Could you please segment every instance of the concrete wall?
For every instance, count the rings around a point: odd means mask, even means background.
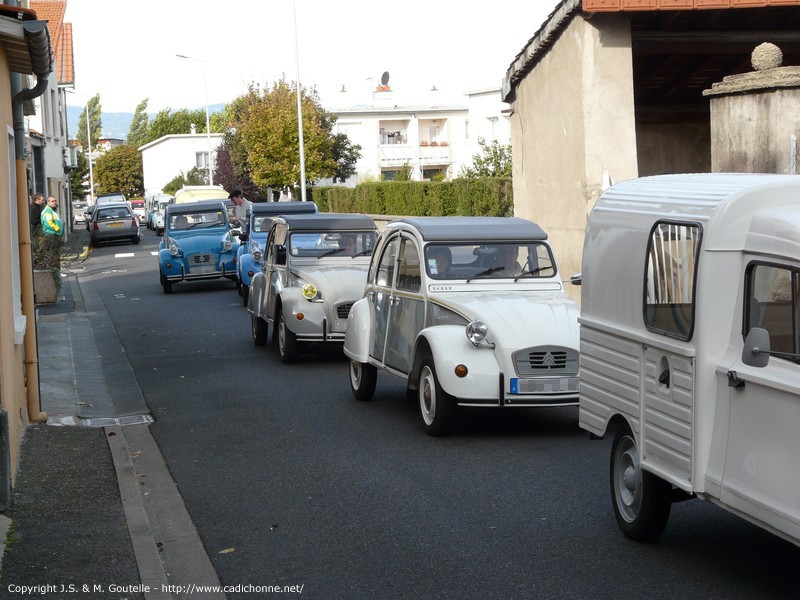
[[[757,172],[783,174],[796,173],[797,164],[792,165],[791,135],[800,136],[800,87],[764,90],[711,98],[712,168],[714,172]]]
[[[531,72],[518,84],[511,123],[515,209],[515,215],[535,221],[547,232],[556,253],[563,280],[581,269],[584,234],[588,216],[608,177],[615,182],[638,176],[629,23],[618,16],[596,15],[589,22],[579,16],[574,18]],[[571,294],[578,299],[581,290],[567,284]]]
[[[33,322],[24,323],[21,312],[20,293],[20,274],[18,224],[16,201],[16,181],[10,77],[5,51],[0,43],[0,99],[0,118],[5,134],[0,145],[0,241],[0,312],[3,316],[0,320],[0,405],[8,416],[8,434],[7,447],[10,456],[11,478],[15,478],[20,440],[27,424],[26,393],[24,374],[24,347],[21,342],[22,326],[35,327]]]
[[[681,124],[669,123],[671,124],[657,124],[637,125],[636,135],[639,176],[646,176],[671,173],[711,172],[710,135],[710,128],[708,124],[691,123]]]

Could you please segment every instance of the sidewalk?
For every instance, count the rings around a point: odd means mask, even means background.
[[[62,291],[57,303],[37,307],[41,409],[49,414],[47,425],[29,425],[23,440],[12,505],[0,518],[0,542],[6,542],[0,565],[0,585],[5,597],[21,596],[27,585],[27,593],[57,597],[151,599],[187,597],[166,586],[194,584],[219,585],[219,581],[148,427],[152,420],[138,384],[113,325],[85,264],[89,256],[88,233],[78,225],[65,246],[62,255]],[[224,594],[207,595],[203,598],[225,598]]]

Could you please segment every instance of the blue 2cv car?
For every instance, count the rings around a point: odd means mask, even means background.
[[[220,199],[169,205],[166,210],[164,235],[160,243],[158,256],[160,272],[160,282],[166,294],[171,293],[173,284],[184,281],[224,278],[236,282],[236,270],[235,259],[239,243],[231,231],[224,203]]]
[[[242,242],[238,249],[237,260],[238,291],[242,298],[242,305],[246,307],[248,303],[250,285],[255,274],[260,271],[263,265],[263,259],[268,240],[268,236],[274,217],[285,214],[318,213],[317,206],[312,202],[290,201],[292,202],[266,202],[254,204],[248,211],[246,229],[239,237]]]

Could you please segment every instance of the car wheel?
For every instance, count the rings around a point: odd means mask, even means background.
[[[436,374],[433,358],[429,355],[423,359],[420,371],[418,391],[417,389],[420,413],[425,432],[433,436],[443,436],[449,433],[455,414],[455,399],[444,391],[438,381]]]
[[[611,452],[610,473],[611,491],[614,511],[619,527],[628,538],[638,541],[653,541],[663,532],[669,516],[671,505],[671,485],[663,480],[641,468],[639,453],[633,436],[629,429],[616,432]]]
[[[282,311],[278,312],[276,327],[278,339],[277,344],[280,357],[282,362],[286,364],[294,362],[299,354],[299,346],[295,334],[286,327]]]
[[[361,401],[368,401],[372,399],[375,390],[377,377],[377,370],[375,366],[368,363],[362,363],[351,359],[349,368],[350,380],[350,386],[356,400]]]
[[[140,242],[140,238],[138,235],[132,238],[132,242],[134,245],[138,245]]]
[[[94,238],[91,238],[90,242],[92,247],[96,248],[99,246],[99,242]]]
[[[266,343],[268,335],[268,323],[260,317],[253,315],[251,318],[251,330],[253,342],[257,346],[262,346]]]
[[[162,285],[164,293],[168,294],[172,293],[172,282],[168,281],[166,277],[162,274],[160,274],[160,284]]]
[[[240,292],[242,299],[242,306],[246,307],[248,306],[249,292],[249,286],[240,283]]]

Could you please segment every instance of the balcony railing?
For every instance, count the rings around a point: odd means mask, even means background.
[[[452,163],[451,152],[449,146],[414,146],[407,144],[382,144],[380,147],[380,163],[382,167],[401,166],[406,163],[428,165],[447,165]]]

